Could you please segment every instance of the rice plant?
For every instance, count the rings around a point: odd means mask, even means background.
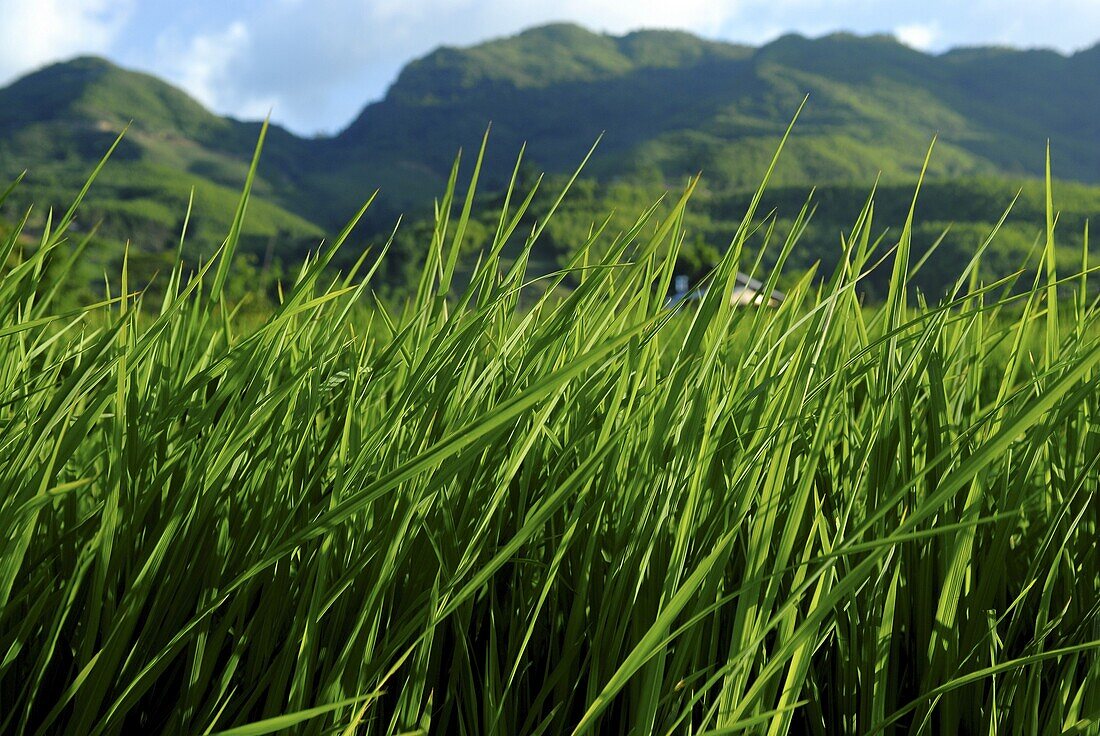
[[[1098,522],[1100,518],[1100,341],[1096,304],[1087,302],[1087,240],[1081,264],[1055,264],[1056,214],[1052,199],[1034,257],[1015,277],[987,285],[977,278],[982,250],[942,295],[927,298],[906,287],[922,262],[911,238],[920,196],[900,230],[887,231],[874,219],[874,195],[839,244],[836,272],[801,274],[778,309],[734,307],[725,296],[742,270],[774,287],[803,227],[779,241],[755,199],[697,303],[670,311],[665,304],[692,186],[658,219],[656,204],[623,233],[597,225],[570,267],[532,283],[524,269],[541,231],[518,228],[537,191],[509,190],[494,234],[468,279],[455,279],[478,176],[459,199],[458,166],[443,197],[416,294],[398,310],[373,299],[371,283],[384,248],[340,275],[330,265],[356,223],[309,259],[261,325],[242,325],[223,292],[249,199],[250,173],[232,229],[212,260],[190,265],[185,243],[154,310],[124,269],[101,303],[73,312],[54,306],[81,247],[68,230],[77,207],[52,221],[34,248],[10,234],[0,255],[0,560],[0,732],[23,734],[364,734],[1097,733],[1100,703]],[[862,304],[859,281],[874,269],[893,269],[889,294],[880,306]]]

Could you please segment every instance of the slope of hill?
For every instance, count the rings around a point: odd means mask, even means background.
[[[525,140],[535,163],[552,171],[564,171],[576,163],[601,131],[607,131],[591,172],[603,176],[638,176],[672,181],[701,169],[714,187],[753,186],[785,127],[807,93],[811,97],[778,176],[783,183],[868,181],[881,171],[888,180],[909,177],[919,169],[928,140],[935,133],[941,139],[932,174],[942,176],[998,174],[1035,175],[1042,171],[1044,140],[1053,138],[1060,176],[1097,183],[1100,174],[1100,46],[1068,57],[1052,52],[984,49],[934,56],[915,51],[889,37],[836,34],[813,40],[790,34],[758,49],[715,43],[679,33],[641,32],[614,39],[571,26],[548,26],[469,49],[441,49],[407,66],[383,101],[368,106],[337,140],[363,162],[379,161],[390,167],[417,165],[439,179],[447,173],[456,147],[473,145],[491,119],[496,147],[511,153]],[[501,161],[489,174],[503,177],[508,161]]]
[[[585,175],[654,193],[701,169],[710,195],[737,202],[736,192],[756,185],[787,124],[807,93],[811,96],[775,178],[776,185],[797,190],[808,183],[865,190],[879,174],[886,184],[911,184],[933,133],[940,137],[931,172],[933,180],[1023,178],[1041,175],[1045,140],[1053,139],[1055,173],[1064,179],[1100,184],[1100,45],[1073,55],[994,48],[961,49],[935,56],[912,50],[890,37],[835,34],[814,40],[790,34],[757,49],[706,40],[681,32],[642,31],[615,38],[571,25],[557,23],[468,48],[442,48],[406,66],[383,100],[369,105],[341,134],[325,139],[302,139],[273,126],[256,186],[246,250],[294,257],[344,220],[378,186],[383,190],[369,227],[388,228],[398,212],[424,213],[445,182],[457,149],[476,147],[489,121],[494,127],[482,186],[489,191],[502,185],[525,141],[531,167],[559,174],[573,169],[602,131],[604,138]],[[29,178],[12,204],[64,205],[122,126],[134,124],[94,193],[85,217],[104,220],[103,235],[154,250],[175,241],[189,191],[197,190],[193,234],[207,246],[217,242],[228,223],[259,126],[212,114],[183,92],[150,76],[125,70],[101,59],[81,58],[37,71],[0,91],[0,176],[10,178],[26,167]]]
[[[38,205],[31,226],[42,224],[49,208],[65,208],[123,127],[131,126],[96,185],[83,216],[87,226],[102,220],[101,235],[112,240],[131,239],[148,250],[169,246],[177,240],[191,190],[195,189],[195,209],[191,228],[198,241],[216,245],[227,230],[260,126],[216,116],[179,90],[151,76],[124,70],[101,59],[84,57],[36,71],[0,91],[0,174],[8,180],[27,168],[27,179],[13,195],[13,206]],[[294,201],[300,185],[294,178],[301,160],[309,160],[302,141],[278,128],[270,131],[261,178],[255,186],[259,196],[247,235],[252,240],[281,235],[295,249],[321,237],[321,227],[279,205]]]

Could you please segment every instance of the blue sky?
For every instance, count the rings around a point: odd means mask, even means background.
[[[337,130],[351,120],[366,102],[380,98],[403,64],[443,44],[464,45],[552,21],[572,20],[597,30],[619,33],[639,28],[681,28],[711,38],[760,44],[791,30],[814,36],[837,30],[893,33],[912,46],[936,52],[955,46],[985,44],[1054,48],[1069,53],[1100,41],[1100,0],[715,0],[324,0],[0,0],[0,85],[49,62],[86,53],[103,55],[127,66],[155,73],[179,85],[216,111],[244,118],[260,117],[272,108],[274,119],[303,134]]]

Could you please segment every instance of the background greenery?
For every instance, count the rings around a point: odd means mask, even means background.
[[[995,48],[963,49],[935,56],[913,51],[889,37],[826,36],[817,40],[788,35],[758,49],[719,43],[676,32],[646,31],[613,38],[570,25],[550,25],[464,49],[443,48],[407,65],[387,94],[336,136],[304,140],[274,126],[270,131],[240,252],[270,282],[272,266],[294,267],[325,233],[335,233],[378,186],[382,190],[345,253],[349,262],[368,244],[381,245],[403,212],[406,228],[393,250],[379,289],[406,294],[425,253],[422,233],[433,228],[430,203],[446,186],[456,150],[475,151],[490,120],[492,142],[480,177],[487,204],[498,201],[520,147],[527,144],[521,182],[530,185],[539,170],[558,178],[572,172],[601,133],[603,137],[570,202],[532,256],[532,267],[546,272],[559,266],[596,220],[616,209],[611,228],[701,170],[705,176],[689,212],[684,268],[699,273],[723,251],[782,134],[807,93],[811,95],[785,157],[778,165],[764,213],[776,206],[781,229],[795,219],[813,183],[819,208],[793,259],[800,265],[835,262],[840,232],[861,208],[877,178],[881,227],[899,227],[932,134],[939,136],[914,247],[928,247],[949,222],[956,226],[916,283],[939,292],[1020,187],[1025,189],[1019,208],[984,267],[988,276],[1004,274],[1034,242],[1045,141],[1053,138],[1054,173],[1067,183],[1056,186],[1069,250],[1084,218],[1100,209],[1100,163],[1100,45],[1073,55]],[[137,274],[168,267],[191,189],[195,190],[192,257],[206,256],[224,233],[259,127],[212,114],[175,87],[98,59],[82,58],[37,71],[0,91],[0,175],[10,179],[28,168],[25,184],[10,199],[2,215],[14,221],[35,201],[29,229],[40,232],[51,208],[67,205],[120,128],[133,124],[74,226],[74,233],[100,224],[84,284],[97,285],[104,265],[117,264],[128,240]],[[882,293],[881,282],[862,285],[871,297]]]

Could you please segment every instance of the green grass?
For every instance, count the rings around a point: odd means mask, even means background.
[[[710,278],[716,286],[698,306],[675,314],[663,308],[690,190],[655,224],[653,210],[622,233],[597,229],[569,265],[572,290],[525,284],[524,265],[542,231],[515,229],[536,192],[516,191],[504,203],[479,266],[452,289],[473,200],[454,201],[454,181],[442,201],[417,292],[400,310],[388,310],[370,296],[377,253],[343,276],[328,269],[344,238],[318,250],[260,324],[242,324],[223,297],[248,203],[248,185],[228,237],[213,260],[172,269],[157,309],[143,304],[125,268],[107,303],[73,313],[54,308],[73,243],[65,215],[23,256],[13,228],[6,237],[0,293],[0,690],[0,731],[5,733],[356,734],[1096,733],[1100,706],[1097,529],[1100,487],[1100,331],[1081,262],[1058,264],[1053,209],[1026,286],[979,280],[980,248],[943,301],[929,304],[905,287],[919,264],[911,255],[911,221],[891,240],[876,239],[871,201],[845,236],[835,272],[800,276],[776,310],[732,309],[720,295],[738,271],[754,271],[744,245],[770,228],[750,209]],[[864,273],[893,270],[882,307],[865,310],[856,291]],[[765,251],[780,270],[799,246],[797,225]]]

